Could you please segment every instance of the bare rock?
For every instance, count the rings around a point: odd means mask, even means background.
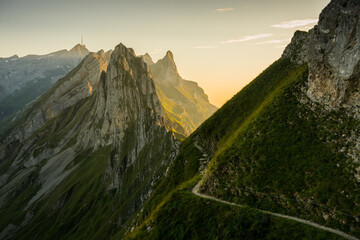
[[[333,0],[323,11],[320,16],[319,24],[309,32],[308,56],[309,74],[307,95],[313,101],[321,103],[330,109],[338,109],[342,107],[355,114],[359,119],[360,115],[360,97],[359,93],[360,87],[360,30],[359,26],[360,10],[360,2],[357,0]]]

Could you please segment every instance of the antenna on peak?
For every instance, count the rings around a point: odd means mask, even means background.
[[[83,46],[84,45],[83,42],[83,35],[81,35],[81,45]]]

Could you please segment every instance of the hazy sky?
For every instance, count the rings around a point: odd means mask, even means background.
[[[63,49],[69,49],[80,42],[81,33],[84,37],[84,41],[89,50],[93,51],[113,49],[120,42],[134,49],[137,54],[150,53],[154,60],[161,59],[168,49],[173,52],[181,77],[198,82],[209,96],[211,102],[218,106],[222,105],[270,64],[281,56],[283,50],[296,29],[307,29],[315,24],[320,12],[331,0],[164,0],[30,0],[0,0],[0,57],[6,57],[16,54],[23,56],[29,54],[44,54]]]

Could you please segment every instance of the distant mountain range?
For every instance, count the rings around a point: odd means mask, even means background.
[[[20,111],[31,102],[43,94],[55,84],[57,80],[64,76],[79,64],[90,51],[83,45],[78,44],[69,51],[63,50],[44,55],[28,55],[19,59],[16,55],[9,58],[0,58],[0,122],[3,122],[1,129],[5,129],[9,122],[13,120],[15,113]],[[177,71],[172,53],[168,52],[166,56],[155,64],[147,53],[143,58],[150,68],[155,82],[157,93],[167,116],[167,120],[171,125],[174,131],[184,136],[188,136],[192,132],[206,119],[218,109],[210,103],[207,96],[201,88],[194,82],[183,80]],[[104,53],[108,61],[113,50]]]
[[[9,58],[0,58],[0,121],[12,115],[22,109],[27,104],[46,92],[58,79],[64,76],[80,63],[85,56],[89,54],[89,50],[83,45],[78,44],[69,51],[63,50],[44,55],[28,55],[20,58],[16,55]],[[10,121],[11,119],[6,120]]]

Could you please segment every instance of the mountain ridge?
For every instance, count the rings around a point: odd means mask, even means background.
[[[54,85],[52,89],[35,102],[28,114],[21,117],[18,124],[2,144],[0,167],[1,171],[0,188],[2,195],[0,199],[1,211],[13,216],[11,224],[0,220],[2,231],[0,236],[7,237],[15,235],[25,238],[36,228],[33,221],[40,222],[46,226],[49,218],[56,217],[60,208],[63,213],[73,211],[71,204],[64,205],[69,200],[61,200],[62,194],[59,190],[73,196],[71,201],[78,207],[84,206],[82,191],[85,191],[86,198],[92,198],[95,194],[100,199],[110,193],[115,198],[108,201],[117,206],[117,220],[107,225],[111,228],[125,221],[140,208],[151,192],[152,182],[161,177],[176,154],[179,143],[166,125],[164,112],[157,96],[154,84],[147,66],[131,49],[119,44],[112,53],[108,63],[104,51],[89,54],[78,67]],[[20,199],[26,200],[25,209],[18,209],[15,202]],[[54,196],[57,200],[48,207],[39,207],[43,201],[51,201]],[[23,125],[37,123],[37,119],[43,122],[35,127],[25,127]],[[86,174],[89,170],[96,177],[89,179]],[[107,209],[106,214],[113,215],[113,210]],[[99,166],[95,168],[87,168],[87,164]],[[24,223],[16,226],[19,219]],[[89,201],[88,206],[92,205],[94,201]],[[76,184],[79,180],[83,184]],[[21,130],[26,130],[25,135]],[[98,187],[93,189],[94,184]]]
[[[145,204],[144,210],[137,219],[135,230],[127,235],[125,239],[197,239],[211,239],[215,236],[232,239],[248,238],[255,239],[340,239],[332,234],[325,236],[316,231],[312,232],[288,221],[282,229],[273,226],[269,216],[257,215],[259,221],[251,220],[249,212],[242,211],[249,221],[240,220],[229,211],[241,211],[230,206],[226,209],[218,210],[222,204],[192,196],[191,190],[203,178],[203,183],[200,187],[200,193],[254,210],[268,211],[304,219],[344,232],[356,238],[360,236],[359,220],[360,204],[360,189],[358,144],[360,123],[351,108],[343,102],[340,93],[347,92],[349,99],[358,99],[356,92],[346,91],[347,86],[356,86],[360,78],[340,79],[337,74],[341,70],[341,65],[346,63],[357,50],[357,20],[359,16],[359,2],[351,0],[332,0],[321,14],[319,24],[307,33],[297,32],[279,60],[275,62],[225,104],[198,128],[180,147],[180,151],[166,178],[158,184],[153,196]],[[329,70],[330,63],[337,63],[337,68]],[[346,51],[345,58],[341,58],[342,51]],[[352,57],[353,64],[357,67],[357,62]],[[329,31],[322,26],[329,25]],[[353,34],[346,34],[350,28]]]
[[[147,64],[154,80],[157,93],[164,107],[164,109],[170,124],[173,126],[173,130],[185,136],[189,136],[200,124],[214,113],[218,108],[210,103],[208,97],[202,88],[195,82],[183,79],[178,72],[173,53],[168,50],[164,57],[155,63],[152,60],[149,54],[142,55],[142,57]]]
[[[25,106],[48,90],[57,80],[65,75],[78,65],[81,61],[89,52],[85,46],[81,46],[78,44],[70,50],[62,50],[43,55],[28,55],[20,58],[16,55],[9,58],[0,58],[0,87],[1,91],[0,98],[0,120],[2,120],[2,128],[10,122],[15,113],[22,110]]]

